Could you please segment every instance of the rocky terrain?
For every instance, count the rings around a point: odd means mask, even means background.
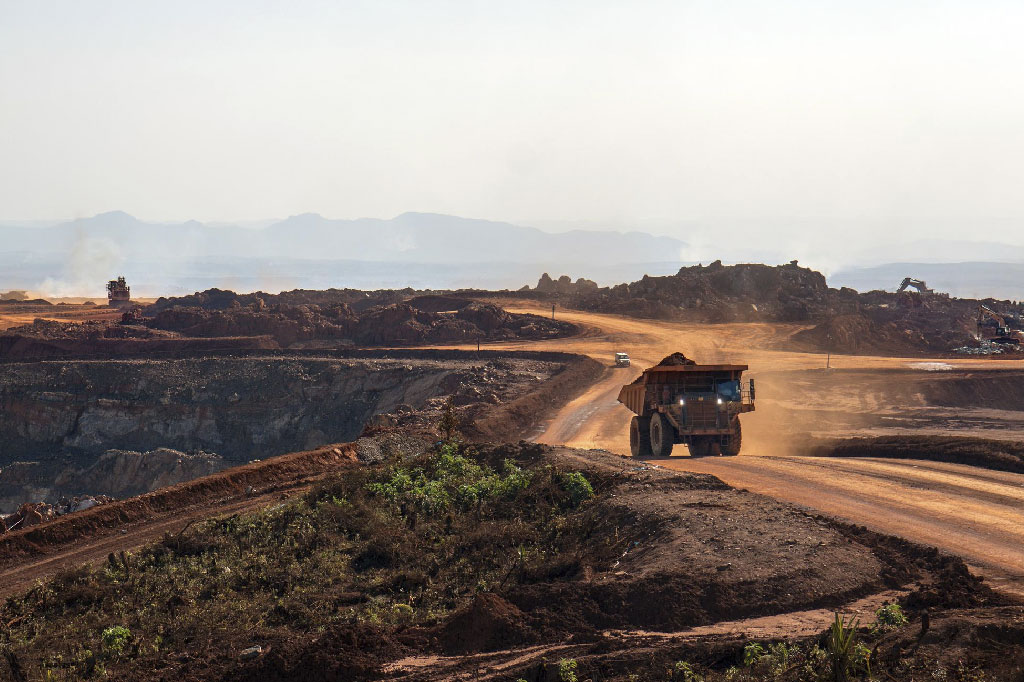
[[[425,295],[382,305],[367,304],[405,295],[400,292],[376,292],[372,295],[361,292],[290,292],[286,295],[237,295],[228,291],[212,290],[179,299],[162,299],[142,312],[127,314],[120,321],[107,319],[76,322],[38,318],[29,324],[11,327],[0,336],[0,359],[17,360],[46,358],[164,354],[177,352],[281,348],[373,346],[408,346],[501,341],[513,339],[538,340],[555,338],[579,333],[575,325],[534,315],[512,314],[495,305],[439,295]],[[323,303],[285,302],[266,303],[270,301],[319,301]],[[355,308],[343,301],[352,299]]]
[[[53,503],[60,499],[88,495],[104,495],[116,498],[129,497],[215,473],[231,465],[224,458],[216,454],[203,452],[183,452],[166,447],[146,452],[123,450],[107,450],[93,460],[68,456],[37,461],[15,461],[0,468],[0,509],[7,510],[15,509],[26,500],[38,500]]]
[[[344,305],[357,313],[372,307],[389,305],[402,302],[421,293],[413,289],[364,291],[355,289],[291,290],[273,294],[260,291],[249,293],[237,293],[233,291],[213,288],[189,295],[173,297],[161,297],[145,309],[148,316],[173,307],[200,308],[207,310],[225,310],[257,306],[262,307],[274,305],[294,306],[301,305],[329,306]]]
[[[572,284],[567,276],[555,281],[546,275],[542,276],[534,291],[554,293],[567,305],[576,309],[648,318],[715,322],[758,321],[802,322],[826,316],[831,303],[839,300],[840,292],[828,289],[824,275],[793,263],[775,267],[757,264],[726,266],[717,261],[707,266],[682,267],[676,275],[660,277],[646,276],[639,281],[608,287],[598,287],[592,282],[580,280]],[[856,295],[851,289],[841,296]]]
[[[349,290],[306,291],[300,290],[271,295],[260,292],[241,295],[228,291],[214,289],[178,299],[160,299],[144,311],[147,327],[176,332],[192,337],[271,336],[283,347],[314,341],[340,341],[363,346],[440,344],[513,339],[545,339],[576,333],[577,329],[571,324],[531,315],[513,315],[492,304],[477,303],[465,298],[425,294],[413,296],[413,290],[364,292]]]
[[[274,355],[240,358],[202,357],[170,360],[64,361],[7,364],[0,378],[0,510],[28,500],[51,499],[62,494],[132,494],[212,472],[226,465],[355,439],[367,425],[402,425],[408,429],[435,420],[447,398],[463,418],[473,422],[484,409],[502,414],[502,425],[481,416],[479,422],[489,436],[514,437],[536,419],[534,394],[551,397],[569,391],[600,367],[590,361],[552,353],[504,357],[499,354],[463,354],[453,351],[410,351],[396,358],[383,353],[347,357]]]
[[[879,291],[860,293],[850,288],[832,289],[822,274],[798,265],[796,261],[780,266],[749,264],[726,266],[718,261],[706,266],[682,267],[675,276],[646,277],[635,282],[604,288],[582,278],[573,283],[567,275],[554,280],[545,273],[535,287],[517,293],[539,295],[575,309],[653,319],[718,323],[737,322],[774,322],[807,324],[810,328],[796,333],[788,344],[790,348],[858,354],[871,353],[892,354],[947,353],[958,347],[978,345],[977,317],[980,303],[1006,316],[1010,326],[1021,327],[1021,308],[1011,301],[959,299],[938,293],[924,294],[913,291],[894,293]]]
[[[1024,328],[1024,308],[1012,301],[959,299],[940,293],[870,291],[829,287],[824,275],[794,263],[777,266],[746,264],[726,266],[719,262],[682,268],[674,275],[653,277],[605,288],[588,279],[543,274],[535,287],[503,292],[484,291],[376,290],[333,289],[241,294],[216,288],[182,297],[162,298],[145,308],[132,331],[110,324],[59,329],[41,322],[15,328],[0,338],[0,355],[66,357],[69,337],[78,335],[90,353],[136,351],[148,345],[167,353],[193,339],[225,339],[205,347],[283,347],[419,345],[550,339],[580,333],[574,326],[545,316],[512,314],[479,299],[540,299],[574,309],[653,319],[717,323],[762,322],[801,324],[786,342],[787,349],[846,354],[944,354],[956,351],[990,354],[1009,350],[979,341],[978,310],[982,304],[1003,316],[1010,329]],[[58,317],[67,313],[43,311],[42,317]]]

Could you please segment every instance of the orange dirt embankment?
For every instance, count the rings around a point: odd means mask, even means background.
[[[288,487],[357,461],[355,444],[340,444],[309,451],[294,453],[252,463],[135,497],[92,508],[86,511],[67,515],[38,526],[0,536],[0,568],[59,551],[60,546],[70,544],[93,535],[102,530],[116,529],[128,525],[140,525],[168,514],[179,513],[188,508],[195,508],[211,516],[216,514],[219,505],[245,497],[250,488],[262,494],[279,487]]]
[[[590,357],[580,355],[572,356],[567,355],[563,369],[536,389],[508,403],[489,411],[486,416],[465,428],[467,436],[476,441],[506,442],[525,437],[549,415],[567,404],[600,379],[606,370],[605,366]]]

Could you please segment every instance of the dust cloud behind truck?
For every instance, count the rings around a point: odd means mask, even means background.
[[[675,444],[687,444],[691,455],[696,457],[720,454],[731,456],[739,454],[743,442],[739,416],[754,409],[754,381],[743,384],[742,373],[748,369],[747,365],[718,364],[700,365],[676,352],[654,367],[646,369],[638,379],[620,390],[618,400],[635,414],[630,423],[630,450],[634,457],[669,457]]]

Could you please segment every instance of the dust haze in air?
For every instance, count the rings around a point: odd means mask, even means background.
[[[7,57],[0,66],[0,88],[6,94],[0,126],[16,133],[0,141],[0,219],[55,219],[119,209],[149,220],[235,222],[314,212],[336,217],[386,217],[422,211],[540,225],[603,226],[597,229],[647,229],[691,244],[683,259],[754,260],[761,254],[832,270],[850,262],[851,253],[893,238],[1024,244],[1017,173],[1023,150],[1024,83],[1015,66],[1024,61],[1024,8],[1012,2],[973,4],[868,1],[859,3],[761,2],[516,3],[486,7],[470,2],[222,3],[106,3],[104,11],[65,0],[53,5],[6,3],[0,33]]]

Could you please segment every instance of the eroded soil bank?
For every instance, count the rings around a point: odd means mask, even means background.
[[[6,364],[0,383],[0,509],[14,507],[27,500],[55,498],[62,495],[125,494],[124,479],[151,479],[154,484],[176,483],[237,463],[354,440],[369,423],[413,425],[432,420],[450,395],[467,423],[486,408],[491,419],[481,419],[481,436],[516,439],[530,424],[535,399],[549,404],[569,395],[602,368],[591,360],[560,353],[462,353],[455,351],[258,353],[250,357],[205,357],[153,360],[54,361]],[[188,454],[186,458],[151,455],[168,448]],[[135,470],[147,462],[153,465],[142,474]],[[114,451],[141,453],[136,457]]]

